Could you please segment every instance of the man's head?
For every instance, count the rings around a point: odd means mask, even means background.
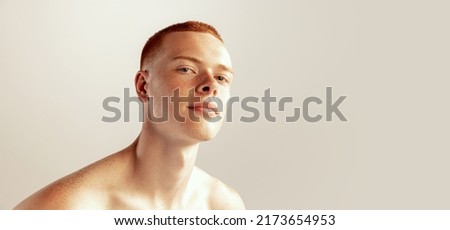
[[[198,22],[187,22],[168,27],[162,30],[149,39],[143,50],[141,60],[141,69],[136,75],[135,82],[137,94],[144,103],[145,120],[143,127],[164,136],[179,141],[197,142],[210,139],[216,135],[221,126],[223,119],[216,119],[224,116],[226,104],[230,96],[230,86],[233,76],[229,54],[216,30],[211,26]],[[219,111],[214,110],[212,103],[202,103],[209,99],[222,102],[218,103]],[[166,122],[154,122],[160,118],[166,118]]]

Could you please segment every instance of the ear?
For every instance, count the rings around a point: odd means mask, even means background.
[[[140,70],[136,73],[135,80],[135,86],[136,92],[138,96],[140,101],[145,102],[148,100],[147,89],[146,90],[147,84],[148,73],[149,72]]]

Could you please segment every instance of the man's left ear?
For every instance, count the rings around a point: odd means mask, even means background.
[[[148,73],[149,72],[140,70],[136,73],[135,80],[135,87],[137,95],[138,96],[140,101],[145,102],[148,100],[147,91],[146,86],[147,88],[147,78]]]

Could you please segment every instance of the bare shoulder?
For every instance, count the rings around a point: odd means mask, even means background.
[[[198,173],[204,182],[209,191],[208,194],[209,194],[208,199],[210,209],[221,210],[240,210],[245,209],[244,203],[240,196],[234,189],[217,179],[211,176],[202,170],[196,167],[197,174]]]
[[[104,181],[100,178],[108,178],[102,175],[103,174],[107,173],[104,169],[107,165],[112,163],[112,155],[64,177],[50,184],[36,192],[18,204],[14,209],[23,209],[30,210],[34,209],[47,210],[76,209],[104,209],[108,203],[105,196]]]
[[[88,202],[78,202],[81,200],[85,200],[90,197],[92,197],[92,192],[85,186],[86,182],[84,178],[76,172],[60,179],[48,185],[30,196],[17,205],[14,209],[22,209],[31,210],[35,209],[44,210],[71,209],[86,209],[87,207],[83,206]]]

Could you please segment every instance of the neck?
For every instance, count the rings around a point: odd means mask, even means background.
[[[145,190],[151,199],[158,202],[163,206],[172,206],[183,203],[183,199],[196,159],[199,144],[188,144],[162,137],[150,129],[143,129],[141,133],[134,144],[135,148],[135,163],[134,178],[138,183],[140,188]]]

